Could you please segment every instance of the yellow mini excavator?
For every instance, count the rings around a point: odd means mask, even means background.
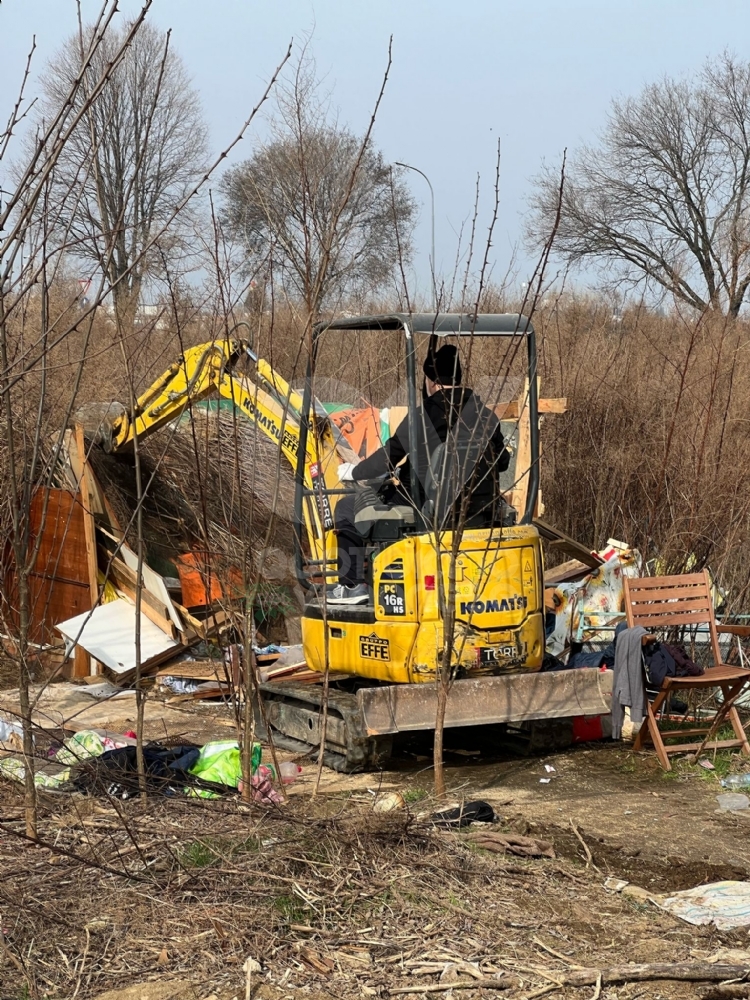
[[[111,427],[105,447],[115,452],[173,420],[190,404],[214,394],[228,399],[277,445],[294,470],[297,574],[307,596],[301,624],[307,665],[336,678],[329,691],[325,761],[344,771],[371,766],[388,754],[395,734],[435,728],[436,676],[445,641],[439,599],[452,572],[455,576],[452,677],[445,724],[449,727],[515,723],[608,712],[607,679],[594,669],[540,674],[544,652],[543,565],[539,534],[533,522],[539,482],[539,433],[535,331],[528,318],[515,314],[391,314],[326,321],[315,326],[303,395],[298,393],[242,340],[217,341],[187,350],[138,400],[134,420],[123,414]],[[405,358],[411,496],[420,495],[417,477],[420,424],[417,384],[417,342],[422,340],[431,351],[446,337],[464,345],[476,338],[515,338],[526,346],[530,440],[527,499],[518,524],[463,528],[456,546],[450,530],[436,530],[436,520],[415,505],[392,506],[385,517],[375,519],[366,539],[368,603],[352,606],[327,603],[325,584],[335,579],[337,562],[333,515],[337,501],[352,487],[338,481],[339,463],[357,459],[347,441],[313,393],[316,354],[324,337],[355,337],[369,331],[401,334]],[[322,685],[263,683],[266,721],[281,744],[301,751],[320,742]],[[233,369],[243,355],[255,363],[255,379],[236,374]]]

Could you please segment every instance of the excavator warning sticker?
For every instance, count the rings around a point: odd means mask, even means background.
[[[400,583],[380,583],[378,590],[378,604],[382,607],[384,616],[404,616],[406,612],[405,603],[405,593],[404,584]]]
[[[360,654],[362,658],[366,658],[386,661],[390,661],[389,644],[389,640],[380,637],[373,633],[368,636],[359,636],[360,650]]]

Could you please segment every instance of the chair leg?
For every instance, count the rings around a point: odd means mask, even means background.
[[[662,768],[666,771],[671,771],[671,763],[660,733],[656,716],[651,704],[648,704],[646,717],[637,736],[633,748],[635,753],[643,749],[646,739],[650,738]],[[659,699],[657,695],[654,704],[656,705]]]
[[[728,713],[728,717],[732,725],[737,738],[742,741],[741,752],[744,756],[750,756],[750,744],[736,708],[733,704]]]
[[[646,724],[652,722],[657,729],[656,716],[661,706],[669,693],[669,689],[660,689],[652,703],[646,697],[645,715],[644,720],[634,742],[633,750],[638,751],[642,749],[644,740],[649,736],[651,726]]]
[[[697,752],[698,757],[727,718],[731,722],[736,738],[742,741],[741,751],[745,756],[750,755],[750,746],[734,705],[736,699],[745,687],[746,682],[743,678],[739,683],[718,685],[721,689],[723,698],[722,706],[717,712]]]

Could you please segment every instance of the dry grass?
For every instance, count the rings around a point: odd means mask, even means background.
[[[13,834],[21,829],[19,796],[3,783],[4,836],[0,842],[0,895],[6,954],[0,960],[0,1000],[34,997],[92,998],[105,989],[125,986],[157,975],[183,978],[201,986],[200,997],[212,991],[231,998],[244,987],[243,963],[248,953],[262,962],[265,997],[287,996],[273,986],[304,987],[338,998],[382,994],[406,985],[435,984],[447,964],[457,965],[460,981],[478,975],[503,984],[511,998],[528,997],[574,966],[601,967],[618,963],[614,956],[639,961],[659,960],[668,933],[670,960],[689,959],[691,947],[711,947],[732,937],[681,925],[666,916],[603,891],[601,874],[586,864],[578,842],[569,831],[552,830],[553,838],[570,860],[513,860],[477,849],[460,834],[438,834],[404,814],[376,815],[349,797],[291,803],[282,810],[249,809],[232,800],[212,802],[151,798],[146,803],[43,797],[39,847],[30,847]],[[687,984],[661,986],[662,997],[691,997]],[[480,988],[460,993],[468,998],[494,995]],[[630,987],[622,987],[617,996],[635,996]]]
[[[732,609],[745,610],[750,582],[750,561],[746,544],[750,527],[750,437],[747,433],[747,399],[750,388],[750,332],[745,323],[730,324],[717,318],[688,322],[675,315],[662,317],[639,311],[626,312],[621,322],[612,323],[611,313],[602,302],[586,300],[542,312],[537,319],[542,341],[541,375],[546,394],[568,396],[569,412],[550,421],[544,431],[545,458],[542,467],[542,482],[550,520],[586,543],[602,546],[610,535],[628,540],[661,570],[679,572],[708,565],[728,592]]]

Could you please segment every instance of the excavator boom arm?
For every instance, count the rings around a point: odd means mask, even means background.
[[[228,399],[277,446],[295,470],[300,443],[299,422],[303,398],[266,361],[255,357],[245,341],[229,339],[210,342],[190,348],[142,393],[136,404],[134,421],[127,412],[113,423],[107,449],[112,452],[122,451],[133,443],[135,437],[141,440],[181,416],[190,405],[215,395]],[[329,424],[326,420],[319,428],[318,441],[312,435],[308,437],[305,471],[306,486],[311,489],[318,470],[322,468],[327,489],[337,485],[337,444],[345,460],[350,458],[344,442],[336,440]],[[331,550],[332,540],[322,528],[321,519],[328,521],[330,517],[321,510],[321,504],[308,503],[304,515],[311,551],[318,560]],[[246,352],[255,360],[259,384],[232,372],[235,363]]]

